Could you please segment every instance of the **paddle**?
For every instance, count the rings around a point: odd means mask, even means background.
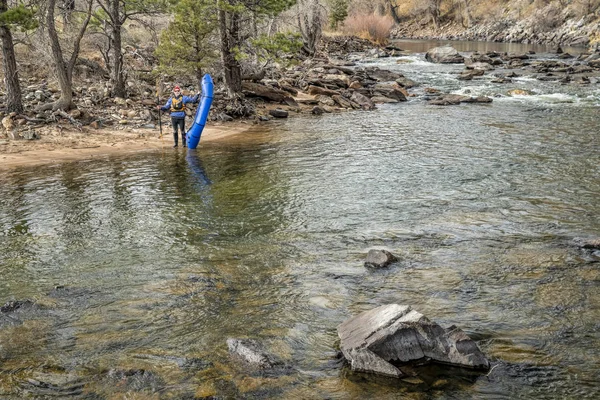
[[[160,95],[162,91],[162,83],[159,78],[157,78],[156,89],[156,96],[157,106],[160,106]],[[159,137],[162,141],[163,136],[162,127],[161,109],[159,107],[158,112],[159,132],[160,132]]]

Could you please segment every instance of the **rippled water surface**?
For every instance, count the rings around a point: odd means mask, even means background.
[[[599,87],[539,82],[524,76],[508,86],[494,85],[485,80],[459,83],[453,74],[462,68],[424,63],[422,53],[414,53],[399,64],[397,58],[367,63],[398,71],[425,85],[449,91],[495,96],[493,104],[429,107],[420,95],[404,103],[379,106],[378,110],[289,119],[221,143],[205,142],[198,151],[177,150],[0,172],[0,302],[32,300],[16,312],[0,314],[0,396],[6,398],[57,396],[91,398],[280,398],[284,399],[425,398],[598,398],[600,394],[600,255],[574,247],[572,239],[600,237],[600,154]],[[441,369],[410,380],[396,381],[349,373],[337,357],[337,325],[354,314],[388,303],[408,304],[443,325],[457,324],[473,337],[495,365],[488,375]],[[293,368],[282,375],[253,372],[228,356],[226,338],[255,338]],[[401,259],[385,270],[368,270],[362,264],[371,248],[386,248]],[[513,98],[505,94],[512,87],[532,88],[534,96]]]

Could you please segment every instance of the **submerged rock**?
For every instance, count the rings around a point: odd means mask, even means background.
[[[28,300],[22,300],[10,301],[1,306],[0,307],[0,313],[5,313],[7,314],[15,311],[22,308],[28,308],[33,306],[34,305],[33,301],[26,299]]]
[[[489,363],[474,341],[469,338],[462,330],[454,326],[444,329],[407,305],[389,304],[362,313],[342,323],[337,329],[341,341],[340,346],[343,354],[350,364],[353,371],[373,373],[393,377],[402,377],[401,364],[413,361],[432,361],[457,366],[485,370],[489,369]]]
[[[260,369],[271,369],[282,365],[282,363],[266,352],[261,343],[251,339],[242,339],[228,338],[227,343],[230,353],[239,357],[249,364]]]
[[[120,392],[148,392],[155,393],[165,389],[166,384],[163,379],[154,372],[142,369],[113,369],[109,370],[105,379],[107,384],[115,387]]]
[[[579,247],[585,249],[591,249],[596,250],[600,249],[600,238],[591,238],[593,239],[587,238],[588,239],[582,238],[576,238],[572,241]]]
[[[18,300],[10,301],[1,306],[0,307],[0,329],[11,326],[21,325],[25,320],[38,318],[41,317],[42,307],[38,306],[34,301],[26,299],[27,300]]]
[[[445,106],[450,105],[457,105],[463,103],[490,103],[494,100],[485,96],[481,96],[473,97],[455,94],[445,94],[430,100],[428,104],[433,105]]]
[[[44,373],[40,372],[22,382],[20,386],[22,391],[28,395],[38,398],[75,398],[83,393],[84,386],[85,382],[79,377],[75,375],[56,373]]]
[[[385,267],[394,262],[399,259],[388,251],[382,250],[371,249],[368,253],[364,265],[367,267],[381,268]]]

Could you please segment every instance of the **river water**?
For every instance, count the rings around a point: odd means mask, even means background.
[[[494,85],[486,78],[463,83],[455,79],[462,66],[425,63],[420,41],[398,44],[416,52],[404,57],[364,61],[364,65],[393,69],[422,84],[414,93],[431,86],[448,92],[495,97],[492,104],[436,107],[417,96],[404,103],[379,106],[376,111],[304,116],[255,128],[251,133],[221,142],[206,142],[196,151],[182,149],[0,172],[0,302],[32,300],[19,310],[0,316],[0,397],[161,398],[402,399],[598,398],[600,394],[600,255],[574,247],[572,239],[600,237],[600,118],[600,86],[580,86],[537,81],[525,75],[508,84]],[[350,373],[338,357],[337,325],[357,313],[388,303],[407,304],[444,326],[457,325],[474,338],[495,367],[487,374],[443,368],[401,381]],[[292,367],[281,375],[250,371],[228,355],[226,338],[254,338]],[[367,252],[374,248],[388,249],[401,260],[384,270],[370,270],[362,266]],[[506,96],[511,88],[534,90],[533,96]]]

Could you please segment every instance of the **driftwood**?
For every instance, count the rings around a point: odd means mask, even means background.
[[[48,123],[48,120],[46,119],[36,118],[32,118],[24,114],[20,114],[15,118],[19,119],[23,119],[29,122],[40,124],[44,124]]]
[[[82,124],[78,121],[73,118],[73,117],[63,110],[62,109],[58,109],[51,114],[56,118],[57,114],[58,115],[66,119],[73,125],[78,129],[81,130],[82,126]]]
[[[242,81],[247,81],[258,82],[265,78],[266,72],[264,69],[259,72],[255,73],[250,73],[242,75]]]
[[[260,97],[271,101],[278,102],[285,102],[286,98],[290,97],[287,92],[282,90],[270,87],[260,84],[249,82],[242,82],[242,87],[244,94],[249,96]]]

